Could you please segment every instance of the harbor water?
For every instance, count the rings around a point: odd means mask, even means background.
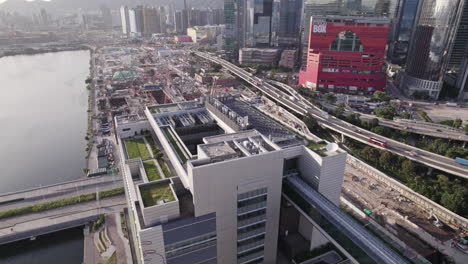
[[[85,167],[85,151],[86,143],[85,138],[87,127],[88,93],[85,82],[89,74],[90,51],[85,50],[41,54],[29,56],[14,56],[0,58],[0,175],[0,193],[11,192],[73,180],[82,177],[81,168]]]

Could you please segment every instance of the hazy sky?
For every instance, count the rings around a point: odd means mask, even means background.
[[[39,1],[43,1],[48,2],[52,0],[24,0],[27,2]],[[0,0],[0,4],[3,4],[1,3],[8,1],[6,0]]]

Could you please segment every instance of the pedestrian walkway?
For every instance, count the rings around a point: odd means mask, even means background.
[[[108,234],[111,241],[115,248],[117,256],[117,263],[121,263],[123,264],[128,263],[132,263],[132,261],[129,244],[128,240],[124,236],[122,232],[121,225],[120,213],[114,213],[116,214],[106,216],[106,225],[108,229]]]
[[[89,231],[89,227],[87,224],[84,229],[84,250],[83,263],[87,264],[91,264],[98,263],[100,259],[100,255],[99,252],[94,243],[94,233],[90,233]]]
[[[156,159],[155,159],[153,151],[150,145],[147,140],[146,136],[138,137],[138,138],[142,138],[145,143],[145,145],[149,152],[151,157],[153,158],[145,160],[143,161],[153,161],[156,168],[157,168],[158,172],[161,177],[161,179],[165,179],[166,177],[166,176],[163,172],[158,160]]]

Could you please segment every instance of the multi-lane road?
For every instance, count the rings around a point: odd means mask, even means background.
[[[379,125],[399,130],[404,130],[412,133],[429,136],[461,141],[468,142],[468,135],[462,129],[458,129],[450,127],[445,125],[434,123],[419,121],[404,119],[398,119],[390,120],[382,118],[378,118],[379,120]],[[362,120],[368,121],[375,118],[377,117],[374,115],[363,114],[358,112],[349,110],[345,110],[345,114],[359,113],[361,121]],[[283,83],[269,80],[268,82],[276,85],[284,89],[290,93],[297,93],[294,89]],[[337,107],[328,103],[324,101],[320,101],[322,106],[328,109],[334,110]]]
[[[196,52],[195,55],[219,64],[238,77],[249,83],[269,97],[290,110],[302,115],[310,115],[318,120],[320,125],[330,129],[343,135],[374,147],[380,148],[382,147],[369,142],[369,138],[375,138],[387,142],[386,149],[394,153],[408,158],[433,168],[464,178],[468,179],[468,168],[455,162],[454,160],[443,156],[419,149],[415,147],[390,139],[360,128],[342,120],[328,115],[313,105],[306,99],[294,92],[294,89],[288,89],[289,95],[262,79],[257,77],[235,65],[217,57],[201,52]]]

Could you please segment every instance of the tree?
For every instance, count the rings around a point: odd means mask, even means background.
[[[367,146],[362,149],[361,154],[366,160],[369,160],[375,162],[379,156],[379,151],[373,147]]]
[[[464,159],[468,158],[468,149],[467,149],[460,147],[452,147],[447,150],[445,154],[448,157],[453,158],[457,157],[466,158]]]
[[[355,125],[359,125],[360,123],[360,114],[358,113],[353,113],[348,115],[347,114],[346,119],[347,121]]]
[[[370,128],[375,127],[379,125],[379,120],[377,118],[373,118],[370,122],[370,127],[372,127]]]
[[[465,132],[468,132],[468,124],[465,124],[464,129]]]
[[[385,128],[381,126],[378,126],[374,127],[370,130],[374,133],[381,135],[385,135]]]
[[[406,173],[406,176],[413,176],[415,172],[415,168],[414,163],[410,160],[404,160],[402,164],[402,170],[405,175]]]
[[[314,91],[309,88],[308,88],[300,85],[296,87],[298,90],[300,94],[310,98],[314,98],[316,97],[316,93]]]
[[[324,99],[330,103],[331,104],[332,104],[336,102],[336,98],[335,94],[330,92],[331,93],[328,93],[324,95]]]
[[[380,117],[387,119],[394,119],[392,118],[396,115],[396,111],[394,107],[390,106],[387,107],[375,109],[377,110],[375,111],[377,116]]]
[[[316,120],[310,117],[304,117],[304,119],[303,120],[306,125],[309,129],[310,130],[315,130],[316,127],[317,129],[318,124]]]
[[[449,191],[451,185],[449,179],[446,175],[440,174],[438,174],[437,177],[437,182],[441,189],[445,191]]]
[[[400,115],[402,117],[400,118],[406,119],[410,119],[411,117],[409,113],[405,112]]]
[[[340,104],[335,108],[334,112],[337,117],[341,117],[344,113],[345,109],[345,105],[346,104],[342,103]]]
[[[393,155],[387,151],[383,151],[380,156],[379,161],[380,165],[385,168],[389,168],[393,167],[392,164],[393,164],[392,159],[393,161]]]
[[[391,97],[384,92],[382,91],[377,91],[373,94],[373,98],[380,101],[385,102],[387,102],[391,100]]]
[[[440,139],[435,139],[428,147],[429,151],[434,152],[441,155],[445,155],[448,149],[449,145],[448,143],[444,142],[444,140]]]
[[[216,63],[214,64],[213,65],[213,71],[215,72],[219,72],[220,71],[222,67],[221,64]]]
[[[458,118],[454,121],[453,126],[453,127],[458,128],[462,126],[462,120]]]
[[[458,213],[456,212],[461,212],[461,213],[466,215],[466,210],[464,213],[463,210],[467,208],[468,208],[468,203],[466,197],[468,194],[466,190],[467,189],[458,188],[451,194],[447,192],[444,192],[441,197],[440,202],[443,206],[452,211]]]

